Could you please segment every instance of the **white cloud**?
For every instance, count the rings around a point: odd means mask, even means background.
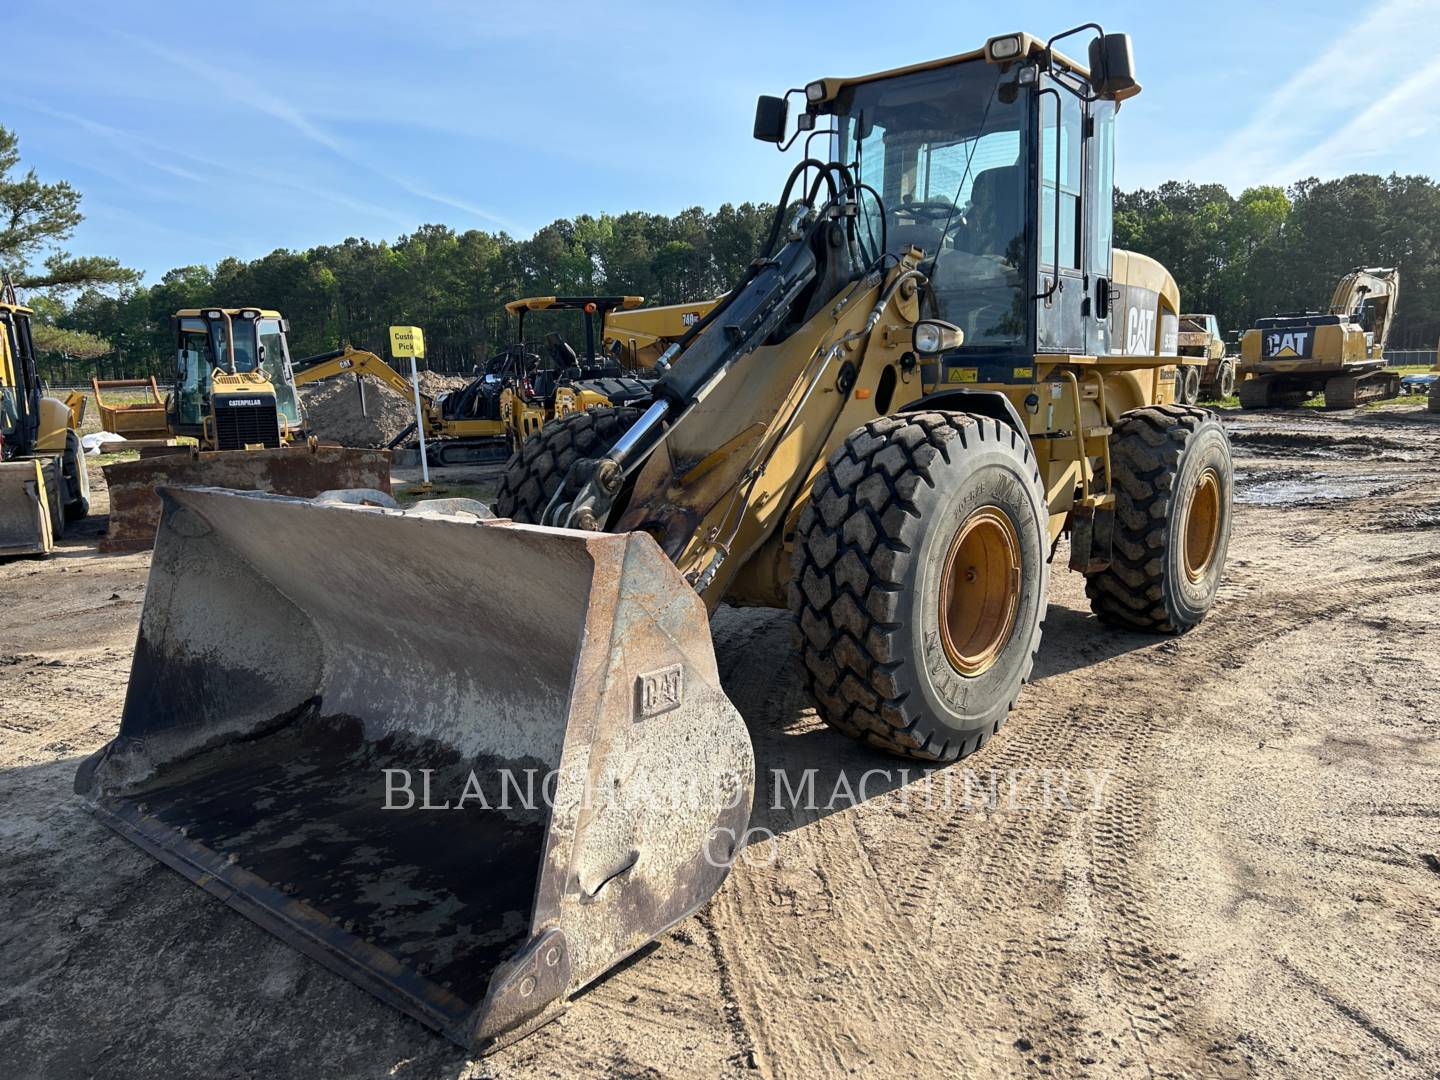
[[[171,50],[143,38],[114,31],[131,44],[150,52],[164,61],[214,85],[230,100],[282,122],[310,141],[352,165],[364,169],[417,198],[461,210],[476,217],[489,221],[513,233],[526,233],[522,226],[486,208],[420,186],[410,179],[380,168],[312,121],[299,109],[255,84],[219,66],[203,64],[182,53]]]
[[[1354,24],[1336,33],[1332,43],[1310,62],[1298,69],[1263,100],[1247,122],[1212,151],[1183,168],[1184,175],[1218,178],[1234,186],[1289,182],[1307,175],[1335,175],[1364,161],[1371,162],[1410,137],[1417,118],[1429,123],[1423,91],[1432,86],[1437,74],[1434,60],[1414,75],[1396,56],[1391,63],[1382,62],[1396,42],[1427,42],[1440,20],[1440,0],[1387,0],[1373,7]],[[1266,55],[1283,58],[1284,50],[1271,50]]]

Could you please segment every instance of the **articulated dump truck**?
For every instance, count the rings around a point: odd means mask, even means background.
[[[747,828],[756,768],[747,728],[720,685],[707,619],[721,603],[770,605],[793,613],[800,667],[824,722],[883,751],[943,764],[984,747],[1021,693],[1040,643],[1052,557],[1065,547],[1099,617],[1119,626],[1173,635],[1201,621],[1216,597],[1230,533],[1232,470],[1227,439],[1210,413],[1174,403],[1179,296],[1171,276],[1150,258],[1111,249],[1112,138],[1118,104],[1138,91],[1126,36],[1096,36],[1084,66],[1031,35],[1009,34],[961,55],[862,78],[826,78],[757,106],[755,136],[780,145],[832,127],[829,155],[796,164],[763,249],[731,290],[661,352],[651,396],[637,406],[580,412],[545,425],[509,462],[491,517],[201,489],[167,489],[120,734],[80,768],[76,787],[99,818],[277,935],[462,1045],[484,1053],[554,1017],[573,995],[705,902],[721,884]]]

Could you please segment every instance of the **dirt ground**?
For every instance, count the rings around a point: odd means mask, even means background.
[[[1226,416],[1239,464],[1239,503],[1226,580],[1212,617],[1183,639],[1160,640],[1098,627],[1075,575],[1057,571],[1036,675],[1001,734],[978,756],[925,777],[820,727],[789,660],[787,617],[768,611],[722,611],[712,627],[725,686],[751,727],[762,773],[754,823],[774,831],[701,912],[576,1000],[562,1020],[479,1062],[289,948],[82,813],[70,791],[76,764],[116,732],[149,556],[97,556],[93,526],[49,560],[0,564],[0,1076],[411,1077],[1092,1075],[1436,1076],[1440,1067],[1440,420],[1412,404],[1347,416],[1308,411]],[[770,770],[815,768],[819,809],[776,807]],[[837,777],[878,769],[858,806],[833,797]]]

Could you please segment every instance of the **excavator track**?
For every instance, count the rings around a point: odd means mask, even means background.
[[[1324,388],[1325,410],[1351,409],[1370,402],[1385,400],[1398,396],[1400,389],[1399,377],[1392,372],[1377,371],[1353,376],[1336,376],[1327,381]]]

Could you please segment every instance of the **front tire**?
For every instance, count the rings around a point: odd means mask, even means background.
[[[901,756],[940,761],[956,760],[982,747],[1000,727],[1032,670],[1046,608],[1049,572],[1047,514],[1028,438],[994,419],[937,411],[881,417],[852,432],[817,477],[798,526],[788,603],[797,622],[808,688],[824,721],[841,732]]]
[[[1114,549],[1109,567],[1087,575],[1086,589],[1093,611],[1104,621],[1130,629],[1178,635],[1198,624],[1214,603],[1222,574],[1232,524],[1233,468],[1228,440],[1218,420],[1205,409],[1160,404],[1122,414],[1111,436],[1112,486],[1116,497]]]
[[[606,453],[642,414],[636,408],[597,408],[584,412],[571,414],[545,424],[539,432],[527,438],[506,465],[492,509],[498,516],[524,523],[538,523],[551,497],[563,482],[571,467],[578,459],[598,457]]]

